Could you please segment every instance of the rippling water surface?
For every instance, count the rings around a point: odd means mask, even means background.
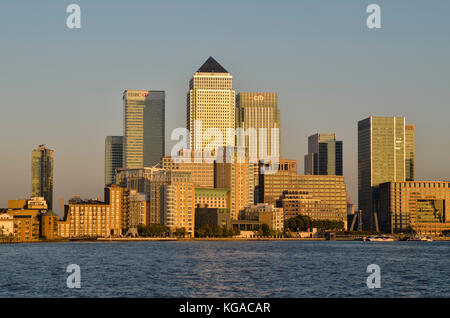
[[[290,241],[224,242],[199,241],[195,242],[120,242],[116,243],[92,242],[0,245],[0,297],[375,297],[450,297],[450,242],[358,242]],[[66,269],[69,264],[78,264],[81,269],[81,289],[68,289],[66,283],[67,276]],[[366,271],[368,264],[378,264],[381,269],[381,289],[367,289],[366,280],[369,275]]]

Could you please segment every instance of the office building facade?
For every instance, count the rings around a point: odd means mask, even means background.
[[[236,145],[248,148],[250,161],[256,163],[260,160],[267,160],[272,157],[279,158],[281,154],[281,137],[280,110],[278,107],[278,93],[240,92],[236,98],[236,128],[243,128],[243,133],[241,138],[238,136]]]
[[[115,170],[123,167],[123,136],[107,136],[105,140],[105,162],[104,166],[105,170],[105,187],[109,186],[114,183]]]
[[[362,210],[362,227],[366,230],[377,230],[378,226],[379,208],[379,184],[392,181],[404,181],[408,178],[414,178],[414,170],[411,174],[411,167],[414,167],[414,130],[407,129],[406,121],[404,117],[370,117],[358,122],[358,195],[359,209]]]
[[[441,235],[445,231],[450,231],[450,182],[432,181],[394,181],[380,184],[380,231],[384,233],[412,233],[422,235]]]
[[[220,65],[217,61],[210,57],[197,71],[194,75],[189,84],[189,91],[187,94],[187,128],[190,132],[190,150],[202,150],[208,147],[209,150],[216,149],[221,146],[234,145],[235,115],[235,92],[232,86],[232,75]],[[221,134],[222,140],[214,135],[214,131]],[[230,128],[234,133],[230,136]]]
[[[308,137],[308,153],[304,159],[304,174],[317,175],[343,175],[343,141],[336,141],[336,136],[334,133],[330,134],[318,133]]]
[[[160,163],[165,153],[165,91],[141,90],[127,90],[123,92],[124,113],[123,168],[134,168],[151,167]]]

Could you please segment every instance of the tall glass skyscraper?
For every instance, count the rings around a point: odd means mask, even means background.
[[[413,125],[406,125],[405,130],[405,134],[406,139],[405,150],[406,170],[405,175],[406,181],[414,181],[415,179],[415,126]]]
[[[203,150],[208,144],[213,149],[229,145],[234,146],[234,137],[227,134],[228,129],[235,130],[235,92],[232,87],[232,75],[210,56],[205,63],[199,68],[190,81],[187,96],[187,128],[190,132],[190,149],[195,150]],[[204,133],[207,129],[210,133],[213,130],[219,131],[222,135],[222,140],[218,140],[215,136],[207,136],[203,139]]]
[[[304,173],[311,175],[343,175],[343,141],[336,141],[336,136],[334,133],[330,134],[318,133],[308,137],[308,153],[304,159]]]
[[[110,186],[114,181],[115,170],[123,167],[123,136],[107,136],[105,140],[105,187]]]
[[[274,156],[279,158],[281,154],[280,110],[278,107],[278,93],[241,92],[237,95],[236,102],[236,128],[242,128],[246,131],[251,128],[255,129],[255,138],[251,139],[253,137],[246,133],[244,144],[237,146],[244,146],[249,149],[249,156],[251,157],[254,152],[257,162],[267,156]]]
[[[123,167],[128,169],[135,168],[150,167],[160,163],[165,153],[165,91],[135,90],[126,90],[123,95],[124,111],[124,129],[123,152]]]
[[[32,169],[31,196],[36,197],[44,197],[47,203],[49,211],[52,209],[53,197],[53,150],[45,148],[45,145],[39,145],[38,148],[32,151]]]
[[[376,230],[376,223],[379,213],[379,186],[381,183],[394,181],[408,181],[414,179],[414,129],[412,125],[406,125],[405,117],[370,117],[358,122],[358,199],[359,207],[362,211],[363,230]]]

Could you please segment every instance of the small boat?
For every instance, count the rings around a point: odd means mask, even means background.
[[[375,242],[391,242],[395,241],[395,238],[392,236],[378,235],[380,236],[371,236],[366,239],[366,241]]]
[[[433,241],[431,237],[429,236],[415,236],[413,237],[408,239],[407,241],[424,241],[431,242]]]

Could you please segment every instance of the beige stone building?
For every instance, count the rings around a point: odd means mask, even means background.
[[[217,188],[195,188],[195,205],[196,207],[200,206],[208,208],[229,209],[230,205],[230,193],[229,189]]]
[[[288,190],[284,191],[277,204],[278,206],[282,207],[285,221],[291,218],[294,218],[299,215],[308,216],[313,220],[329,220],[346,222],[343,217],[342,213],[340,213],[339,209],[331,205],[323,203],[320,199],[313,197],[309,191],[299,190]]]
[[[128,223],[128,228],[135,228],[139,225],[147,225],[149,216],[149,201],[148,196],[144,193],[140,193],[135,190],[130,190],[129,202]]]
[[[254,168],[255,170],[255,164],[249,163],[247,158],[238,159],[238,151],[234,151],[234,160],[227,162],[224,159],[222,163],[218,162],[215,163],[215,188],[225,188],[230,190],[230,218],[237,220],[240,212],[246,207],[254,203],[255,179]]]
[[[13,216],[7,213],[0,213],[0,236],[13,236],[14,234],[14,220]]]
[[[163,158],[162,167],[164,170],[171,171],[176,171],[189,172],[191,175],[191,179],[195,186],[199,188],[214,188],[214,162],[208,162],[203,160],[202,151],[192,152],[189,150],[183,150],[184,154],[182,153],[179,157],[173,158],[171,156],[167,156]]]
[[[398,181],[383,183],[380,186],[380,207],[379,226],[381,231],[385,233],[417,233],[421,235],[440,235],[445,231],[450,231],[450,190],[450,182],[432,181]]]
[[[296,171],[296,165],[292,163],[284,165],[280,165],[280,169],[272,173],[266,173],[260,174],[260,183],[258,189],[258,201],[274,205],[280,198],[285,190],[293,190],[307,192],[313,199],[320,200],[321,204],[328,206],[336,211],[336,220],[342,220],[346,225],[347,219],[347,194],[344,176],[324,175],[298,175]]]
[[[267,224],[271,230],[279,233],[283,232],[284,226],[284,222],[283,209],[270,204],[261,203],[249,206],[244,209],[241,213],[240,218],[246,220],[257,220],[261,224]]]
[[[174,233],[178,229],[185,228],[187,237],[194,237],[195,209],[195,201],[194,186],[192,182],[171,182],[162,186],[164,199],[163,200],[164,205],[163,224],[169,228],[170,233]]]
[[[76,202],[69,202],[65,212],[64,220],[58,222],[58,235],[61,237],[105,237],[122,235],[126,229],[129,200],[129,191],[125,188],[113,184],[112,186],[105,189],[105,202],[93,200],[80,200]]]
[[[41,212],[38,210],[27,210],[20,209],[16,210],[8,210],[7,214],[11,215],[13,217],[14,229],[14,236],[17,240],[22,242],[39,240],[40,234],[40,220],[39,220]]]

